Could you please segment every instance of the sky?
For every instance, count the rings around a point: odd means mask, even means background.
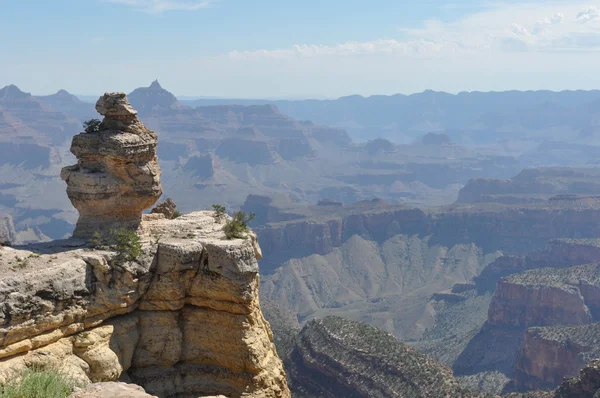
[[[600,89],[600,1],[440,0],[73,0],[0,0],[0,86],[15,84],[24,91],[39,95],[52,93],[62,89],[79,94],[97,95],[107,91],[130,91],[158,79],[164,88],[179,96],[202,96],[236,98],[335,98],[346,95],[408,94],[429,89],[448,92],[473,91]]]

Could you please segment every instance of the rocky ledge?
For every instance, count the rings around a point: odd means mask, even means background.
[[[263,317],[258,298],[258,263],[261,253],[254,234],[243,240],[226,240],[222,231],[224,220],[217,221],[211,212],[196,212],[169,221],[161,214],[145,215],[139,230],[144,252],[134,261],[124,261],[111,249],[92,249],[86,241],[74,239],[16,248],[0,247],[0,382],[14,376],[15,372],[31,366],[55,366],[78,383],[125,381],[139,384],[150,394],[162,397],[195,397],[221,394],[230,397],[290,397],[283,366],[275,350],[269,325]]]

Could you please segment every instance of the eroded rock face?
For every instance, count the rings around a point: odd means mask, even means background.
[[[68,398],[112,398],[116,397],[127,398],[158,398],[148,394],[139,386],[125,383],[107,382],[105,383],[95,383],[88,386],[84,389],[75,392]]]
[[[150,394],[162,397],[178,397],[224,395],[228,397],[285,398],[290,397],[282,364],[276,352],[270,327],[263,317],[258,298],[258,262],[260,250],[253,234],[247,240],[226,240],[222,231],[224,220],[215,220],[213,212],[198,212],[167,221],[162,214],[147,215],[140,229],[144,252],[137,262],[120,263],[113,252],[86,249],[79,240],[58,241],[28,247],[24,250],[0,247],[0,382],[30,365],[56,365],[78,383],[126,380],[142,386]]]
[[[97,101],[96,109],[104,118],[97,132],[81,133],[73,138],[71,151],[78,159],[78,165],[66,167],[62,170],[61,177],[68,184],[67,193],[73,205],[79,211],[80,215],[73,237],[87,238],[96,233],[120,228],[137,229],[141,223],[142,211],[152,206],[162,194],[159,165],[156,153],[158,139],[156,134],[147,128],[136,116],[137,112],[130,106],[124,93],[107,93]]]

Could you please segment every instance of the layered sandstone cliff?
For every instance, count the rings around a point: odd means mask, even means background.
[[[308,253],[328,254],[355,234],[381,243],[396,234],[431,236],[431,241],[446,246],[474,243],[488,253],[500,250],[509,255],[544,248],[549,240],[561,238],[594,239],[600,236],[600,198],[559,197],[543,203],[533,205],[509,206],[492,204],[456,205],[426,210],[387,204],[382,201],[364,201],[334,209],[322,206],[301,207],[291,204],[259,203],[255,200],[248,200],[245,209],[266,216],[261,220],[263,225],[256,229],[265,253],[265,266],[273,267],[287,260],[304,256]]]
[[[122,262],[111,250],[92,250],[79,240],[60,241],[23,248],[0,248],[0,380],[5,380],[28,365],[56,366],[75,380],[83,383],[122,380],[130,380],[144,387],[148,393],[164,397],[185,397],[223,394],[229,397],[289,397],[282,364],[276,353],[268,323],[264,319],[258,302],[258,262],[260,250],[253,236],[246,240],[225,240],[222,230],[222,221],[217,222],[211,212],[198,212],[167,221],[162,215],[147,216],[141,227],[144,253],[138,261]]]
[[[600,315],[600,264],[592,264],[564,269],[550,268],[536,269],[504,278],[499,282],[490,306],[488,318],[488,324],[499,326],[522,327],[554,325],[578,325],[590,323]]]
[[[97,101],[96,110],[105,117],[99,127],[73,137],[71,151],[78,159],[77,165],[66,167],[62,170],[61,177],[68,185],[67,193],[73,205],[79,212],[80,216],[73,237],[88,238],[97,232],[103,233],[120,228],[136,229],[140,224],[143,210],[152,206],[162,194],[160,179],[160,169],[156,152],[158,139],[156,134],[147,128],[137,117],[137,112],[130,106],[124,93],[107,93]]]
[[[553,388],[560,384],[564,377],[576,376],[579,372],[591,359],[600,357],[600,324],[594,323],[580,326],[559,326],[530,328],[525,334],[516,359],[513,381],[516,389],[520,391],[526,391],[538,389]]]
[[[488,265],[474,280],[480,290],[494,290],[498,281],[503,277],[533,269],[550,267],[557,268],[567,268],[573,266],[593,263],[600,261],[600,239],[568,239],[564,238],[551,240],[544,249],[536,250],[526,255],[518,256],[513,255],[503,256]]]
[[[468,377],[491,377],[499,381],[492,392],[513,391],[526,391],[539,388],[555,388],[564,376],[573,375],[589,360],[599,353],[594,323],[598,321],[600,314],[600,264],[596,263],[566,268],[539,268],[508,276],[499,281],[489,306],[487,322],[469,342],[452,367],[458,375]]]

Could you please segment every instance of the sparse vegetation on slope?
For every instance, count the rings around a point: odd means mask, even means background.
[[[371,326],[337,317],[327,317],[309,323],[300,333],[288,360],[288,371],[292,380],[292,389],[296,397],[338,397],[342,396],[350,398],[425,397],[484,397],[486,395],[465,390],[459,386],[450,369],[434,361],[399,341],[391,335]]]
[[[256,217],[254,213],[247,214],[242,211],[238,211],[233,213],[232,217],[226,224],[223,228],[223,230],[227,239],[246,239],[246,235],[249,230],[248,223]]]
[[[20,375],[16,377],[5,385],[0,385],[0,398],[64,398],[69,396],[72,391],[72,384],[66,377],[55,370],[51,369],[44,369],[32,368],[25,371]]]
[[[123,228],[116,230],[111,230],[107,237],[99,232],[95,232],[89,242],[91,247],[97,249],[109,249],[117,252],[117,260],[122,262],[131,261],[136,261],[143,255],[141,240],[136,232]]]
[[[215,218],[218,220],[220,220],[225,216],[226,212],[226,207],[222,205],[218,204],[213,204],[212,207],[215,213]]]

